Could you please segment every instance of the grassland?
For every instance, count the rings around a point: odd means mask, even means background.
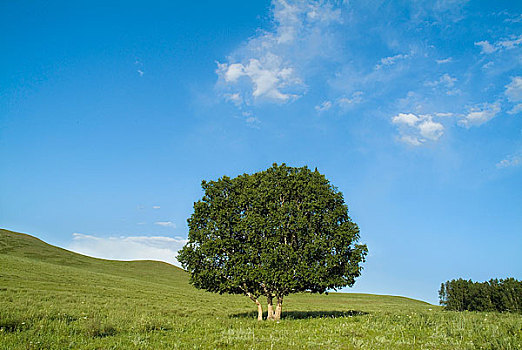
[[[188,276],[183,270],[164,263],[148,261],[119,262],[91,258],[51,246],[31,236],[0,229],[0,349],[288,349],[522,349],[522,316],[513,314],[456,312],[446,312],[435,306],[408,298],[344,293],[333,293],[326,295],[295,294],[285,299],[283,320],[278,323],[255,320],[255,306],[247,297],[213,294],[197,290],[188,284]]]

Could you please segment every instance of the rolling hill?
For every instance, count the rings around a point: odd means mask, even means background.
[[[438,307],[416,300],[400,297],[347,293],[332,293],[328,295],[312,295],[307,293],[292,295],[285,299],[284,318],[280,323],[255,321],[255,306],[248,298],[238,295],[219,295],[197,290],[188,283],[189,277],[185,271],[169,264],[155,261],[115,261],[91,258],[50,245],[32,236],[0,229],[0,349],[33,348],[52,349],[77,348],[135,348],[139,349],[207,348],[365,348],[370,345],[375,348],[411,348],[412,344],[440,344],[439,348],[453,349],[466,344],[468,333],[458,314],[443,312]],[[492,315],[500,322],[519,329],[520,316]],[[520,340],[520,332],[518,338],[507,335],[507,344]],[[460,322],[461,333],[454,331],[453,322]],[[469,318],[471,327],[477,322],[474,317]],[[497,334],[501,328],[494,324]]]

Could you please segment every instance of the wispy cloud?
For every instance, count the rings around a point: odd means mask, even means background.
[[[342,108],[346,108],[362,102],[363,100],[363,94],[365,94],[361,91],[357,91],[353,92],[350,98],[344,96],[340,97],[336,100],[336,103]]]
[[[360,103],[363,102],[363,91],[354,91],[350,97],[342,96],[337,98],[333,101],[327,100],[318,105],[315,106],[315,110],[319,113],[326,112],[333,109],[343,112]]]
[[[253,128],[258,129],[261,123],[261,121],[256,117],[251,114],[252,113],[247,112],[243,112],[243,116],[246,118],[245,121],[249,127]]]
[[[222,96],[224,97],[226,101],[229,101],[233,103],[237,106],[239,107],[242,105],[243,101],[239,93],[227,93]]]
[[[449,88],[454,86],[457,79],[453,77],[447,73],[443,74],[438,80],[428,82],[424,85],[428,86],[432,86],[432,87],[441,85],[445,86]]]
[[[341,22],[340,7],[330,2],[275,0],[272,4],[271,18],[273,25],[273,30],[259,30],[258,34],[250,39],[242,46],[229,55],[225,62],[218,62],[217,74],[219,78],[217,88],[225,99],[232,102],[241,108],[253,105],[263,101],[269,102],[284,103],[295,100],[303,95],[306,90],[306,85],[303,78],[305,74],[304,65],[315,57],[322,55],[327,51],[329,33],[327,29],[330,25]]]
[[[439,64],[444,64],[449,63],[453,61],[453,58],[451,57],[449,57],[445,59],[436,60],[436,63]]]
[[[357,118],[376,117],[385,110],[398,132],[398,140],[413,145],[422,145],[441,140],[445,130],[457,126],[468,128],[484,125],[503,111],[514,114],[522,112],[522,101],[516,100],[518,81],[516,76],[507,87],[507,77],[517,71],[522,43],[522,35],[518,35],[515,22],[505,22],[506,15],[484,14],[484,23],[489,23],[491,31],[484,31],[484,40],[469,40],[477,35],[467,31],[467,23],[475,20],[470,10],[471,4],[465,0],[444,0],[400,3],[339,1],[335,0],[272,0],[267,28],[258,28],[255,35],[245,41],[217,64],[217,77],[216,90],[223,100],[236,106],[246,124],[261,125],[251,115],[263,115],[256,112],[268,104],[286,104],[295,103],[315,114],[337,113],[352,114]],[[398,116],[411,113],[419,119],[413,124],[401,123]],[[450,123],[443,120],[441,112],[454,118]],[[459,25],[460,31],[448,31],[454,25]],[[509,19],[517,19],[519,14],[511,14]],[[389,19],[383,22],[375,19],[383,17]],[[506,85],[505,96],[500,90]]]
[[[320,105],[315,106],[315,110],[318,112],[323,112],[329,110],[332,106],[332,102],[330,101],[325,101]]]
[[[510,114],[518,114],[522,112],[522,103],[517,103],[519,104],[514,105],[512,109],[507,112]]]
[[[154,209],[159,209],[162,207],[158,205],[155,205],[151,207]]]
[[[398,61],[407,59],[410,55],[402,54],[398,54],[396,55],[382,58],[378,64],[376,65],[375,69],[380,69],[386,66],[395,65]]]
[[[139,75],[141,78],[144,74],[143,68],[143,64],[140,59],[136,58],[134,64],[135,65],[137,69],[136,71]]]
[[[517,102],[522,100],[522,78],[521,76],[517,76],[512,78],[511,82],[507,85],[506,84],[506,89],[505,93],[509,100],[513,102]]]
[[[517,166],[522,165],[522,152],[518,152],[518,153],[511,155],[508,156],[503,159],[496,164],[496,167],[500,169],[505,168],[513,167]]]
[[[475,45],[480,47],[481,49],[481,53],[484,54],[490,54],[498,50],[498,47],[489,43],[489,41],[485,40],[483,41],[475,42]]]
[[[495,117],[501,110],[499,101],[494,103],[484,103],[478,106],[471,108],[469,112],[462,117],[458,122],[458,124],[467,128],[479,126],[489,121]]]
[[[429,81],[425,83],[425,86],[431,87],[435,89],[436,88],[440,88],[444,89],[445,93],[448,95],[455,95],[461,93],[460,89],[458,89],[454,88],[457,78],[453,77],[449,74],[445,73],[438,79],[433,81]]]
[[[505,94],[510,102],[514,104],[513,108],[507,113],[514,114],[519,114],[522,110],[522,76],[517,76],[512,78],[510,83],[504,87],[506,87]]]
[[[169,221],[158,221],[153,224],[158,225],[164,227],[176,228],[176,226],[173,222]]]
[[[522,21],[522,14],[513,15],[507,14],[512,17],[510,17],[505,19],[504,22],[511,23],[521,23]]]
[[[163,236],[127,236],[99,237],[92,235],[77,233],[73,233],[73,242],[66,248],[75,252],[94,257],[106,259],[121,260],[155,260],[167,262],[175,265],[180,266],[179,262],[176,259],[177,252],[186,244],[187,240],[180,237],[175,238]]]
[[[475,43],[475,45],[481,47],[481,54],[490,54],[494,53],[498,51],[514,49],[522,44],[522,35],[517,36],[511,36],[510,38],[506,38],[493,43],[491,43],[487,40],[480,41]]]

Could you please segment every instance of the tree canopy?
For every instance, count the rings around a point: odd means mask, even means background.
[[[188,220],[189,231],[188,242],[178,255],[178,259],[191,274],[191,282],[195,287],[213,292],[248,295],[258,306],[258,318],[262,319],[262,309],[258,299],[261,295],[267,297],[269,319],[278,319],[281,315],[283,297],[291,293],[307,291],[323,293],[329,290],[353,285],[356,277],[360,275],[367,251],[366,245],[358,244],[359,228],[351,219],[342,194],[321,174],[306,167],[297,168],[274,164],[270,169],[249,175],[245,174],[232,178],[224,176],[216,181],[202,181],[204,196],[194,204],[194,212]],[[272,301],[275,297],[277,301],[277,309],[273,312]]]

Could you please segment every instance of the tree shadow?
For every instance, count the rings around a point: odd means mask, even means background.
[[[302,319],[325,318],[330,318],[353,317],[367,315],[368,313],[363,311],[355,310],[348,310],[346,311],[283,311],[282,319]],[[257,312],[253,311],[249,312],[234,314],[229,317],[233,318],[248,318],[257,319]],[[263,318],[266,319],[268,313],[264,312],[263,314]]]

